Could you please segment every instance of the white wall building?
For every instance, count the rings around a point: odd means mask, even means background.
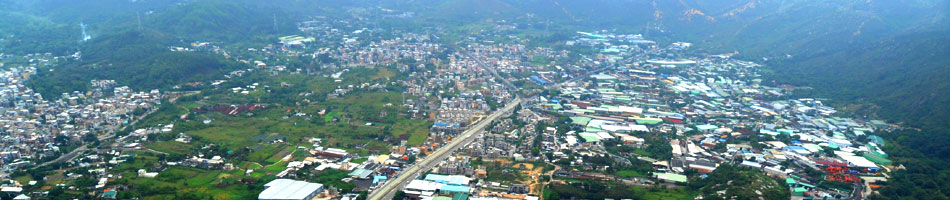
[[[323,185],[318,183],[311,183],[303,181],[299,181],[288,179],[276,179],[264,185],[265,190],[259,194],[259,200],[299,200],[310,199],[314,197],[318,194],[323,191]]]

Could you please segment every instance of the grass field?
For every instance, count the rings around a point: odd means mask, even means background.
[[[375,84],[387,84],[389,79],[405,75],[389,68],[356,68],[344,74],[343,83],[337,83],[328,78],[299,75],[289,75],[270,78],[259,83],[274,91],[257,90],[247,95],[215,90],[202,94],[201,98],[190,98],[162,105],[163,109],[142,121],[139,125],[176,124],[172,133],[161,135],[161,141],[145,143],[147,148],[177,156],[190,155],[207,151],[201,148],[211,144],[229,152],[224,157],[227,162],[235,164],[236,171],[208,170],[187,167],[171,166],[154,178],[139,178],[135,172],[139,169],[148,169],[158,161],[158,156],[144,153],[116,168],[124,176],[118,183],[136,187],[127,192],[145,199],[254,199],[261,189],[259,185],[243,184],[239,180],[250,179],[266,182],[273,179],[274,175],[286,169],[287,161],[280,160],[289,154],[296,161],[310,155],[305,151],[294,151],[298,146],[311,147],[306,138],[323,138],[323,146],[343,149],[365,156],[373,154],[388,154],[392,146],[402,140],[413,146],[423,144],[433,123],[422,120],[407,120],[405,108],[401,107],[405,99],[403,93],[358,90],[348,93],[341,98],[328,98],[327,94],[339,87],[358,86],[364,83]],[[192,109],[201,106],[238,104],[257,103],[266,104],[267,108],[234,115],[215,112],[200,113]],[[308,180],[344,189],[353,189],[353,184],[340,181],[348,172],[338,170],[331,170],[315,174]],[[171,141],[180,132],[193,137],[192,142],[187,144]],[[323,109],[330,111],[323,116],[316,113]],[[211,123],[205,124],[201,121],[207,118],[212,119]],[[278,87],[285,82],[294,87]],[[245,176],[246,169],[254,169],[252,173]],[[402,91],[398,88],[393,89],[386,86],[391,91]],[[310,92],[309,96],[297,95]],[[187,113],[189,117],[179,119]],[[304,112],[305,116],[294,116]]]
[[[243,184],[236,184],[236,181],[244,177],[240,170],[230,171],[206,170],[194,168],[173,166],[162,172],[155,178],[145,178],[137,177],[132,174],[124,177],[120,182],[125,182],[136,187],[136,190],[124,191],[127,192],[133,192],[137,196],[141,195],[145,199],[166,199],[183,198],[186,196],[199,197],[199,199],[252,199],[256,197],[256,191],[248,189],[248,186]]]
[[[287,162],[281,161],[278,162],[264,167],[264,171],[268,173],[272,173],[275,174],[280,172],[286,169],[287,165]]]
[[[275,154],[276,152],[280,151],[280,146],[273,144],[264,144],[251,149],[258,149],[253,151],[247,156],[246,160],[248,161],[261,163],[266,165],[267,164],[274,163],[279,161],[279,159],[275,159],[271,160],[271,156]]]
[[[22,176],[16,177],[13,179],[23,184],[27,184],[30,182],[28,181],[33,181],[33,178],[29,175],[24,175]]]
[[[396,73],[391,71],[387,68],[377,68],[377,73],[373,76],[371,76],[371,80],[377,80],[395,77],[396,75]]]
[[[323,171],[316,174],[307,180],[307,181],[322,183],[326,185],[335,187],[340,189],[346,191],[352,190],[355,186],[353,182],[344,182],[340,179],[346,178],[348,176],[348,172],[346,171],[334,169],[328,169]]]
[[[652,190],[648,189],[649,188],[636,187],[636,191],[640,192],[645,193],[644,198],[645,199],[671,200],[694,199],[698,193],[681,189]]]
[[[413,146],[422,145],[428,136],[429,134],[429,129],[432,125],[432,122],[417,120],[399,120],[392,128],[393,136],[396,138],[400,138],[402,135],[409,134],[407,138],[407,145]]]
[[[335,82],[330,78],[301,75],[286,75],[269,78],[259,84],[269,86],[274,92],[258,90],[247,95],[236,94],[226,91],[214,91],[201,94],[202,98],[190,98],[173,103],[162,104],[164,108],[145,121],[160,123],[176,123],[174,133],[182,132],[196,138],[191,145],[165,141],[146,144],[149,148],[164,152],[192,152],[198,147],[211,143],[219,145],[225,149],[237,151],[249,147],[254,147],[245,160],[272,164],[274,153],[279,152],[266,144],[279,139],[295,147],[308,137],[324,138],[324,146],[351,150],[362,155],[388,153],[389,147],[405,139],[409,145],[421,145],[428,135],[429,122],[405,120],[405,110],[401,106],[405,98],[400,92],[359,91],[350,92],[341,98],[326,98],[327,94],[337,88],[366,83],[373,84],[386,84],[390,79],[405,75],[393,69],[382,67],[374,68],[354,68],[344,74],[341,82]],[[179,120],[178,117],[195,107],[210,105],[242,104],[243,103],[267,103],[269,108],[232,116],[214,112],[202,113],[191,112],[188,120]],[[293,115],[298,112],[305,112],[308,117],[297,117]],[[324,109],[329,110],[327,114],[321,116],[315,113]],[[210,124],[204,124],[199,121],[207,118],[213,119]],[[277,87],[283,83],[293,85],[293,87]],[[301,96],[300,93],[312,93],[308,96]],[[267,146],[262,150],[256,147],[262,145]],[[374,126],[363,126],[370,122]],[[309,103],[302,102],[307,99]]]
[[[620,198],[645,199],[672,200],[677,200],[694,199],[698,193],[687,189],[669,189],[662,187],[652,187],[632,186],[614,183],[594,181],[585,179],[576,179],[572,180],[567,180],[569,184],[553,184],[548,187],[543,194],[546,199],[568,199],[572,198],[587,199]],[[586,188],[582,186],[587,184],[593,184]]]
[[[256,197],[257,191],[244,184],[237,184],[243,177],[243,169],[229,171],[217,170],[209,170],[180,166],[169,166],[155,178],[138,177],[136,171],[140,169],[149,169],[159,162],[159,154],[142,151],[133,151],[131,157],[127,157],[125,162],[120,165],[113,167],[110,171],[120,172],[123,177],[110,182],[110,185],[119,184],[131,186],[132,190],[120,191],[129,197],[140,197],[144,199],[180,199],[184,198],[203,199],[252,199]]]
[[[324,123],[331,123],[333,118],[333,116],[338,115],[339,115],[339,112],[337,112],[333,111],[335,112],[329,112],[324,118]]]
[[[150,149],[171,154],[185,154],[192,151],[194,147],[193,145],[179,142],[175,141],[162,141],[156,142],[146,144],[145,146]]]
[[[385,136],[383,129],[390,124],[394,124],[398,118],[398,108],[390,105],[400,102],[403,97],[398,93],[358,93],[342,99],[336,99],[321,103],[317,106],[335,110],[318,119],[323,121],[322,125],[299,117],[286,117],[294,114],[283,107],[276,107],[265,110],[255,111],[254,117],[239,116],[229,116],[221,114],[213,114],[214,121],[207,125],[195,125],[196,130],[185,131],[185,133],[222,146],[232,150],[248,147],[280,139],[293,144],[307,137],[313,137],[336,140],[326,146],[347,149],[353,149],[364,155],[370,153],[388,153],[389,146],[396,141],[384,142],[379,140]],[[421,144],[427,135],[427,131],[429,124],[424,121],[406,121],[393,126],[393,133],[404,134],[409,134],[412,144]],[[347,123],[352,120],[358,120],[371,122],[380,126],[364,126]],[[267,158],[261,159],[259,154],[256,152],[249,156],[252,161],[262,162]],[[332,118],[344,118],[340,122],[332,122]],[[344,119],[348,116],[358,116],[356,119]]]
[[[615,172],[615,175],[626,178],[637,177],[647,177],[646,175],[636,171],[630,170],[623,170]]]

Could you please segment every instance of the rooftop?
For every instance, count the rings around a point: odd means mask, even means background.
[[[309,197],[313,194],[322,190],[323,185],[318,183],[311,183],[303,181],[299,181],[288,179],[277,179],[265,184],[265,190],[259,194],[258,199],[304,199]]]

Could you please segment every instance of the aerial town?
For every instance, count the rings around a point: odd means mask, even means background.
[[[43,199],[64,194],[109,199],[129,199],[147,196],[156,199],[509,199],[612,198],[618,191],[639,199],[702,199],[727,194],[727,189],[705,194],[691,188],[721,168],[751,171],[752,177],[775,181],[779,184],[760,184],[759,191],[783,190],[794,199],[863,199],[887,180],[889,171],[899,169],[880,148],[888,144],[875,134],[900,128],[879,120],[848,117],[819,99],[791,96],[799,87],[788,85],[773,87],[763,85],[762,64],[730,58],[736,53],[693,55],[685,53],[693,44],[684,42],[664,44],[638,34],[604,31],[578,32],[550,47],[529,44],[529,39],[502,33],[518,25],[499,19],[491,29],[479,31],[446,45],[444,30],[414,32],[354,27],[361,22],[320,18],[297,24],[303,34],[285,36],[271,44],[250,48],[232,48],[227,44],[196,41],[184,46],[169,46],[168,51],[218,55],[247,66],[209,80],[189,82],[167,90],[136,91],[113,80],[94,80],[87,84],[95,90],[69,92],[49,101],[24,83],[37,73],[49,73],[42,66],[82,56],[58,57],[42,54],[0,56],[9,68],[0,72],[0,102],[2,130],[0,153],[2,192],[12,199]],[[614,189],[591,196],[570,196],[572,191],[591,191],[594,185]],[[317,63],[304,67],[293,63]]]

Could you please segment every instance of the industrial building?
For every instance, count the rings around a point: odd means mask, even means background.
[[[323,185],[318,183],[311,183],[303,181],[299,181],[288,179],[276,179],[264,185],[265,190],[259,194],[258,199],[261,200],[298,200],[311,199],[324,190]]]

